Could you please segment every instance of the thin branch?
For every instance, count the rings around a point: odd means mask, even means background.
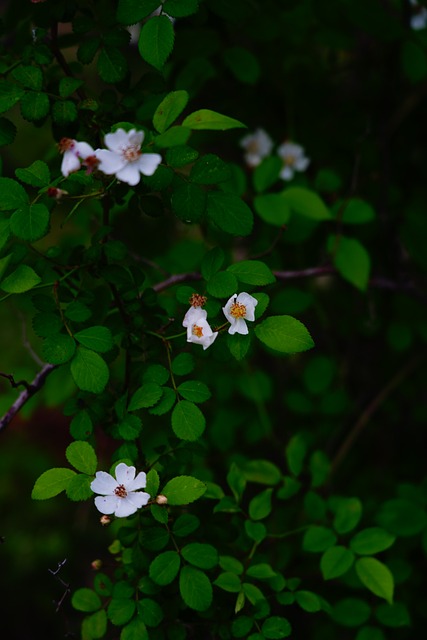
[[[13,374],[8,374],[1,372],[0,371],[0,376],[4,378],[8,379],[13,389],[14,388],[18,388],[20,386],[24,386],[27,390],[29,387],[29,383],[28,383],[24,380],[23,380],[16,382],[14,378]]]
[[[6,413],[0,420],[0,432],[6,428],[15,416],[31,397],[41,389],[44,384],[47,377],[56,366],[52,364],[45,364],[38,374],[35,377],[25,390],[21,392],[17,399]]]
[[[418,355],[410,360],[405,367],[394,376],[389,382],[377,395],[370,403],[362,413],[352,428],[333,459],[331,466],[331,474],[335,472],[337,468],[344,460],[356,440],[365,428],[374,414],[387,399],[391,394],[406,378],[410,376],[425,356],[423,355]]]
[[[331,265],[327,265],[323,266],[293,271],[273,271],[273,275],[280,280],[301,279],[311,277],[318,277],[326,275],[333,275],[337,274],[337,270]]]
[[[201,274],[196,272],[191,272],[189,273],[175,274],[165,280],[158,283],[153,286],[154,291],[159,292],[170,287],[185,281],[196,281],[202,278]]]
[[[58,602],[54,601],[54,604],[56,604],[56,613],[58,612],[61,606],[67,595],[71,592],[70,585],[60,578],[58,574],[67,561],[66,557],[62,562],[58,562],[57,569],[55,570],[48,569],[49,573],[54,576],[57,581],[64,587],[65,587],[65,591],[62,596]]]

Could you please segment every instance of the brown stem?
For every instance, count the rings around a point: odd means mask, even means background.
[[[22,391],[16,400],[6,413],[0,420],[0,432],[6,428],[15,416],[34,394],[41,389],[44,384],[47,377],[56,366],[52,364],[45,364],[43,367],[24,391]]]

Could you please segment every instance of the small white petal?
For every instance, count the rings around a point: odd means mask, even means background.
[[[289,166],[285,166],[281,171],[279,175],[279,177],[283,179],[284,180],[291,180],[294,174],[294,171]]]
[[[116,153],[120,153],[123,148],[129,147],[129,135],[124,129],[120,128],[115,131],[115,132],[107,134],[104,139],[105,144],[107,148]]]
[[[95,153],[96,156],[100,162],[98,166],[98,169],[107,175],[115,174],[119,171],[126,165],[126,161],[121,156],[114,152],[102,149],[98,149]]]
[[[129,493],[127,497],[120,499],[115,512],[116,517],[126,517],[133,514],[140,508],[147,503],[150,497],[148,493],[143,492],[139,493]]]
[[[65,151],[63,157],[61,165],[61,171],[64,177],[67,177],[71,173],[79,170],[81,166],[79,159],[74,153],[71,149],[70,151]]]
[[[106,515],[111,514],[115,512],[117,507],[117,503],[120,499],[113,495],[107,496],[97,496],[94,501],[97,509],[102,513]]]
[[[140,179],[140,173],[136,162],[131,162],[126,164],[123,168],[116,172],[116,177],[117,179],[130,185],[130,186],[134,186],[139,183]]]
[[[137,161],[138,166],[139,170],[143,175],[148,176],[152,176],[155,172],[162,160],[162,155],[155,153],[143,153]]]
[[[90,486],[91,490],[95,493],[103,495],[109,495],[113,494],[118,484],[116,479],[108,473],[104,471],[98,471],[95,477]]]
[[[186,313],[183,320],[182,324],[185,328],[193,324],[199,320],[205,320],[207,316],[207,311],[199,307],[193,307],[192,305]]]
[[[294,166],[297,171],[305,171],[309,165],[311,160],[304,156],[300,158],[295,161]]]
[[[242,318],[237,318],[239,319],[234,319],[234,323],[230,325],[229,330],[228,328],[228,333],[232,335],[236,333],[242,334],[243,335],[247,335],[249,332],[245,320]]]
[[[217,337],[218,336],[218,332],[215,332],[211,334],[213,335],[207,336],[204,340],[203,345],[203,349],[205,350],[210,346],[211,346]]]
[[[115,473],[117,480],[117,484],[125,486],[128,491],[129,489],[129,484],[133,482],[135,478],[136,468],[133,466],[129,466],[125,463],[119,463],[115,469]]]
[[[128,132],[128,144],[133,145],[140,148],[144,139],[144,132],[142,131],[137,131],[133,129]]]
[[[83,159],[85,159],[95,153],[93,149],[88,143],[84,142],[76,142],[74,147],[74,151],[77,156]]]
[[[146,474],[143,472],[139,472],[135,479],[127,482],[126,487],[127,490],[133,492],[139,489],[145,488],[146,484]]]

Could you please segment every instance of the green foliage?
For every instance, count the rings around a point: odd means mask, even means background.
[[[142,58],[157,69],[161,69],[169,56],[172,50],[174,42],[174,29],[168,17],[161,15],[151,17],[144,25],[141,30],[138,43],[139,52]]]
[[[63,468],[54,468],[43,473],[36,481],[32,491],[31,497],[36,500],[44,500],[56,496],[67,488],[71,480],[75,476],[75,472],[69,469]]]
[[[193,477],[187,476],[179,476],[169,481],[163,488],[162,493],[167,499],[170,505],[183,505],[193,502],[202,496],[206,490],[206,485],[202,482]]]
[[[255,330],[256,336],[268,347],[282,353],[297,353],[311,349],[314,345],[313,341],[308,331],[302,323],[291,316],[271,316],[258,325]]]

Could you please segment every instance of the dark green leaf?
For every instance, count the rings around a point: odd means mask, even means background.
[[[0,177],[0,211],[10,211],[29,204],[28,195],[22,186],[16,181],[9,178]]]
[[[165,97],[155,111],[153,118],[153,125],[159,133],[163,134],[178,117],[184,109],[187,104],[189,97],[188,93],[183,90],[178,90],[170,93]]]
[[[17,129],[14,123],[6,118],[2,117],[0,119],[0,147],[10,144],[15,140]]]
[[[50,173],[48,165],[44,162],[40,160],[36,160],[29,166],[25,168],[19,168],[15,170],[15,175],[20,181],[35,187],[41,187],[48,186],[50,182]]]
[[[324,579],[327,580],[333,579],[345,574],[353,564],[354,560],[354,554],[343,546],[335,546],[329,548],[323,555],[320,562],[320,566]]]
[[[16,80],[26,88],[31,89],[35,91],[41,91],[43,83],[43,75],[41,69],[37,67],[29,65],[19,65],[12,73],[15,80]]]
[[[276,279],[270,269],[264,262],[257,260],[245,260],[227,267],[227,271],[233,273],[241,283],[259,286],[263,286],[274,283]]]
[[[147,62],[159,70],[161,69],[172,51],[174,43],[174,28],[169,18],[164,15],[151,17],[142,27],[139,39],[138,46],[141,57]]]
[[[107,83],[114,83],[119,82],[124,79],[128,71],[128,65],[126,59],[119,49],[112,47],[106,47],[102,48],[98,58],[97,65],[98,72],[102,80]]]
[[[76,105],[72,101],[68,100],[64,100],[55,102],[52,108],[52,117],[54,122],[59,125],[64,125],[68,123],[73,122],[78,118],[78,113]]]
[[[16,210],[10,220],[10,227],[12,231],[18,238],[31,242],[33,242],[45,236],[49,228],[50,214],[46,206],[42,204],[37,203],[35,204],[27,205]]]
[[[109,351],[113,346],[113,341],[111,332],[107,327],[101,326],[93,326],[80,331],[74,335],[75,339],[81,344],[91,350],[101,353]]]
[[[149,569],[149,577],[157,584],[163,586],[171,583],[175,578],[178,573],[180,566],[180,555],[175,551],[167,551],[160,554],[151,562]]]
[[[57,365],[66,363],[73,357],[76,347],[75,341],[67,334],[57,334],[46,338],[43,342],[42,351],[44,359],[49,363]]]
[[[172,427],[176,436],[182,440],[193,441],[197,440],[203,433],[206,425],[204,415],[194,403],[183,399],[182,401],[178,402],[172,413]]]
[[[208,196],[207,215],[212,222],[223,231],[234,236],[248,236],[252,230],[253,222],[253,214],[249,207],[238,196],[228,193],[210,192]]]
[[[101,393],[104,389],[109,379],[109,370],[104,360],[96,353],[84,347],[79,346],[71,363],[71,372],[74,380],[79,389],[95,393]]]
[[[50,106],[48,97],[45,93],[39,92],[27,92],[21,99],[21,112],[24,119],[32,122],[40,120],[48,115]]]
[[[154,10],[158,8],[159,4],[158,0],[119,0],[117,11],[117,19],[119,23],[126,25],[132,25],[137,23],[151,14]]]
[[[212,601],[212,586],[206,574],[196,568],[189,566],[184,566],[181,570],[179,584],[181,596],[187,606],[196,611],[204,611],[209,608]]]
[[[79,611],[87,612],[91,612],[96,611],[101,608],[102,604],[100,598],[97,593],[91,589],[87,588],[80,588],[74,592],[71,599],[71,603],[74,608]]]
[[[6,112],[16,104],[21,98],[25,92],[23,88],[8,81],[10,80],[0,79],[0,113]]]

